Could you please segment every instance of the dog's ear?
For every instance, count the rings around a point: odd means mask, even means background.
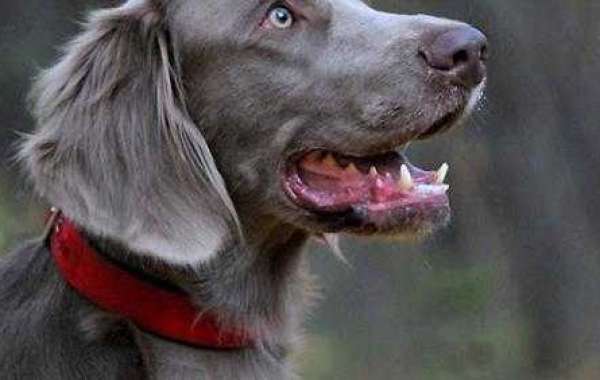
[[[68,45],[64,55],[54,67],[42,73],[32,92],[33,107],[38,126],[33,134],[25,138],[20,155],[40,194],[90,232],[115,239],[133,249],[175,263],[189,264],[208,259],[225,243],[240,237],[236,212],[204,138],[187,113],[181,78],[177,45],[163,16],[162,2],[155,0],[130,0],[122,7],[94,12],[79,36]]]

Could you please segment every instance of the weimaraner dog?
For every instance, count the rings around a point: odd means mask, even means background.
[[[95,12],[53,67],[39,75],[31,95],[37,128],[23,140],[19,157],[38,194],[56,209],[49,213],[47,234],[5,257],[0,267],[0,371],[2,379],[296,379],[291,354],[301,340],[301,319],[311,301],[311,283],[302,246],[314,236],[335,248],[338,235],[423,236],[448,223],[450,210],[445,181],[448,165],[429,171],[414,167],[402,152],[411,140],[424,139],[459,124],[476,105],[486,79],[487,40],[481,32],[463,23],[421,15],[408,16],[378,12],[358,0],[130,0],[120,7]]]

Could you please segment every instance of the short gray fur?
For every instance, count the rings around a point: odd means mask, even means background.
[[[358,0],[300,0],[308,22],[304,28],[287,33],[261,30],[258,26],[272,2],[255,0],[131,0],[121,7],[95,12],[56,65],[41,74],[31,96],[38,129],[24,140],[20,156],[38,194],[81,226],[103,253],[184,288],[201,308],[217,311],[225,323],[238,323],[262,336],[257,348],[224,352],[194,349],[162,340],[101,311],[79,297],[60,279],[43,242],[34,242],[6,257],[0,269],[0,372],[3,378],[18,379],[288,379],[296,377],[288,353],[301,347],[301,321],[316,292],[301,250],[310,234],[343,230],[341,222],[325,221],[293,204],[281,191],[280,172],[283,159],[307,148],[327,148],[362,155],[395,148],[399,129],[416,137],[448,110],[468,100],[469,94],[430,76],[414,54],[423,35],[457,23],[425,16],[404,16],[377,12]]]

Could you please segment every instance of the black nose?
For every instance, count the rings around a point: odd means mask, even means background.
[[[444,31],[425,36],[424,43],[419,52],[421,57],[425,60],[428,65],[442,75],[448,78],[453,82],[464,86],[468,88],[473,88],[482,82],[486,74],[485,62],[488,54],[488,44],[486,36],[478,30],[467,25],[460,25]]]

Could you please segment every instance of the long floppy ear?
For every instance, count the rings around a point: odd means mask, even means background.
[[[233,205],[204,138],[187,113],[176,45],[164,20],[161,6],[157,0],[130,0],[123,6],[94,13],[79,36],[67,46],[65,54],[54,67],[42,73],[32,92],[34,112],[38,125],[36,131],[25,139],[20,154],[38,192],[55,206],[60,208],[77,223],[94,233],[120,241],[132,249],[176,264],[193,264],[210,258],[223,244],[239,237],[239,223]]]

